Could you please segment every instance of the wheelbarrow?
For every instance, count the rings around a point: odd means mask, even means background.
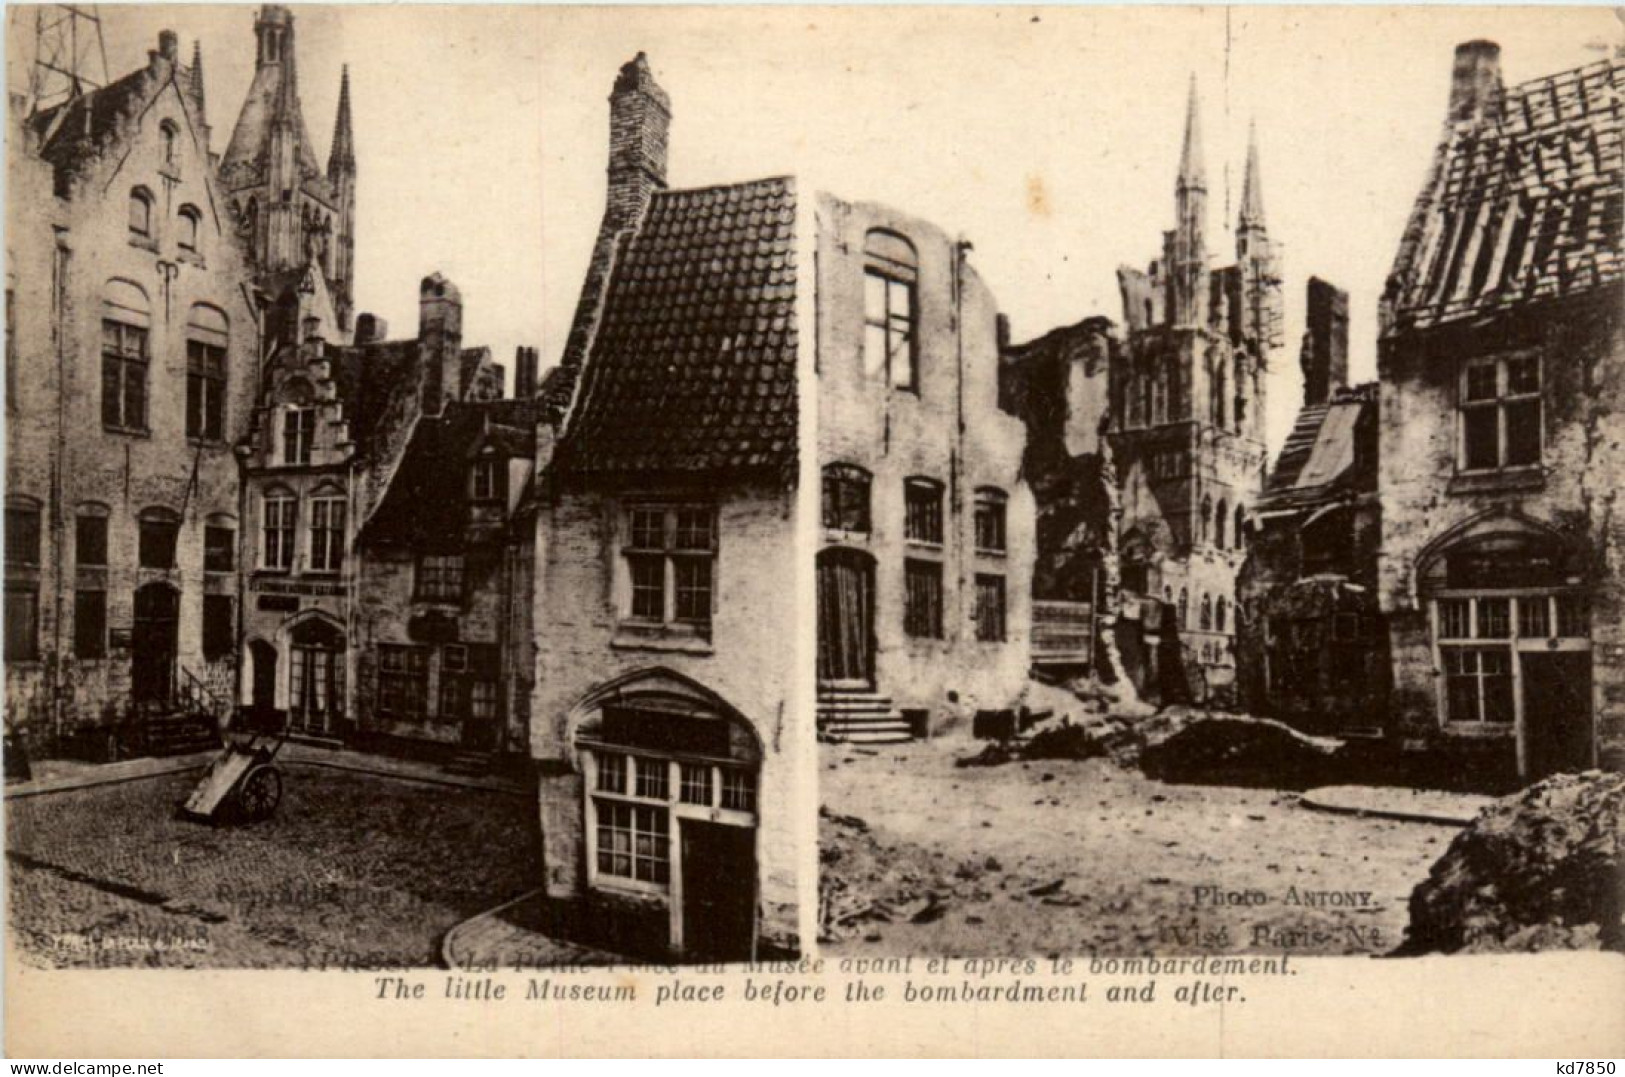
[[[285,721],[279,729],[267,730],[261,724],[229,731],[224,748],[207,773],[180,808],[181,816],[215,824],[260,822],[271,817],[279,805],[283,790],[283,771],[274,762],[289,734]]]

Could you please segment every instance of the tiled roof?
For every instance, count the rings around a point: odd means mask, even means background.
[[[1349,489],[1350,471],[1359,467],[1362,420],[1377,407],[1376,385],[1369,383],[1337,391],[1329,402],[1303,407],[1254,506],[1255,510],[1279,510],[1317,503]],[[1374,484],[1374,474],[1367,479]]]
[[[511,457],[533,457],[535,450],[534,427],[541,406],[534,400],[510,400],[449,403],[441,416],[421,419],[381,502],[363,527],[362,541],[406,545],[418,551],[457,550],[464,544],[468,504],[461,492],[465,489],[470,456],[481,441],[495,445],[500,455]]]
[[[58,167],[73,168],[85,157],[93,153],[103,140],[115,132],[121,116],[134,111],[149,91],[149,69],[143,66],[103,88],[79,95],[52,108],[40,111],[28,121],[41,136],[51,131],[50,139],[41,148],[41,155]]]
[[[422,362],[419,344],[416,339],[328,349],[333,358],[330,369],[343,402],[350,435],[364,457],[371,451],[374,431],[398,397],[418,394]]]
[[[773,471],[793,466],[797,446],[795,192],[791,179],[774,178],[731,186],[656,192],[638,230],[623,242],[585,369],[579,399],[552,465],[559,474]]]
[[[1497,117],[1483,123],[1459,122],[1451,129],[1412,225],[1417,238],[1408,242],[1388,286],[1397,326],[1426,326],[1616,284],[1623,275],[1620,248],[1625,191],[1621,112],[1625,85],[1625,60],[1609,59],[1517,86],[1503,93]]]

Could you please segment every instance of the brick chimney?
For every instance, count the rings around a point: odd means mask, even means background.
[[[1498,44],[1485,40],[1475,40],[1458,45],[1455,51],[1449,103],[1449,118],[1451,122],[1469,121],[1475,125],[1496,120],[1500,114],[1503,92],[1500,68],[1500,48]]]
[[[423,411],[429,415],[438,415],[445,404],[456,395],[461,378],[461,329],[462,301],[458,288],[438,272],[423,279],[420,285],[420,318],[418,338],[424,364]]]
[[[363,345],[383,342],[387,339],[388,331],[388,325],[385,319],[373,313],[363,313],[356,319],[355,345]]]
[[[1307,290],[1306,328],[1300,353],[1300,361],[1304,382],[1304,406],[1326,404],[1336,390],[1346,388],[1348,375],[1348,296],[1346,292],[1317,277],[1310,277]]]
[[[654,191],[665,188],[671,107],[668,95],[655,81],[645,54],[641,52],[621,68],[610,96],[610,121],[607,205],[602,230],[616,233],[640,217]]]
[[[521,400],[533,398],[536,394],[538,373],[538,351],[534,348],[521,346],[516,349],[514,365],[515,376],[514,387],[514,397]]]

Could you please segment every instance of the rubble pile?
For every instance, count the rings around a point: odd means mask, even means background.
[[[1343,768],[1343,742],[1305,735],[1276,720],[1224,714],[1191,719],[1170,733],[1147,731],[1148,742],[1140,755],[1141,770],[1150,778],[1174,782],[1261,786],[1276,788],[1306,788],[1336,781]]]
[[[1625,820],[1625,775],[1590,772],[1555,776],[1497,802],[1457,836],[1410,898],[1410,924],[1400,953],[1521,952],[1559,948],[1625,951],[1625,864],[1621,857]]]
[[[863,818],[831,812],[828,807],[820,807],[819,937],[823,942],[875,933],[878,924],[903,921],[927,922],[940,914],[944,907],[942,895],[952,888],[940,876],[929,856],[920,850],[887,848],[874,837]]]

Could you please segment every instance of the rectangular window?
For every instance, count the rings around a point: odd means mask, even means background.
[[[296,504],[293,498],[285,496],[266,497],[263,503],[263,567],[270,570],[288,570],[292,568],[294,548]]]
[[[617,754],[599,752],[595,753],[597,762],[597,778],[596,789],[600,792],[624,795],[627,790],[627,769],[630,757]]]
[[[634,757],[635,773],[635,796],[665,801],[668,797],[668,764],[665,760]]]
[[[680,768],[680,798],[683,803],[704,806],[710,806],[712,802],[712,767],[708,764],[681,763]]]
[[[905,631],[910,637],[941,639],[943,635],[943,586],[942,565],[937,562],[907,559],[905,563]]]
[[[483,459],[475,462],[471,470],[471,498],[476,501],[500,500],[501,496],[501,488],[499,482],[499,461],[492,459]]]
[[[1564,638],[1584,638],[1590,635],[1588,606],[1586,596],[1578,594],[1564,594],[1556,596],[1555,601],[1557,618],[1557,635]]]
[[[223,439],[225,426],[224,413],[225,402],[226,352],[224,347],[195,340],[187,340],[188,365],[186,413],[187,437],[217,442]]]
[[[461,554],[449,555],[423,555],[419,558],[416,577],[416,594],[419,599],[433,601],[460,601],[463,595],[464,575],[464,559]]]
[[[997,642],[1006,640],[1005,578],[1001,575],[978,574],[976,578],[976,610],[977,640],[985,642]]]
[[[599,874],[664,885],[668,883],[670,870],[669,855],[668,818],[666,809],[640,806],[595,798],[597,865]]]
[[[905,536],[907,540],[940,545],[943,541],[943,487],[930,479],[907,479],[905,483]]]
[[[1510,651],[1505,648],[1449,647],[1442,652],[1446,680],[1447,716],[1450,722],[1509,724],[1514,718]]]
[[[316,417],[316,408],[289,408],[283,414],[283,464],[288,465],[307,465],[311,463]]]
[[[915,390],[917,379],[917,361],[914,332],[915,286],[913,282],[892,278],[870,267],[865,276],[865,370],[872,376],[884,376],[892,387]]]
[[[108,546],[108,519],[104,516],[80,515],[75,519],[75,561],[78,566],[85,567],[106,566]]]
[[[236,538],[234,529],[215,526],[206,526],[204,534],[205,547],[204,556],[204,567],[206,572],[232,572],[235,568],[235,548]]]
[[[823,526],[828,529],[865,533],[871,531],[870,501],[870,475],[864,470],[848,465],[835,464],[824,468],[822,476],[822,514]]]
[[[169,520],[146,519],[139,521],[139,562],[142,568],[171,569],[175,567],[176,548],[179,524]]]
[[[710,506],[636,506],[628,510],[629,543],[622,552],[627,564],[630,595],[629,612],[632,619],[657,623],[679,623],[705,628],[711,624],[714,586],[714,563],[717,545],[716,510]]]
[[[496,646],[483,644],[449,644],[442,647],[440,671],[440,703],[438,716],[443,722],[468,721],[492,722],[498,715],[497,705],[500,674],[500,652]]]
[[[754,813],[756,804],[756,792],[755,775],[751,772],[734,768],[724,767],[719,769],[721,782],[721,807],[730,810]]]
[[[31,507],[7,507],[5,519],[5,560],[7,564],[26,565],[37,565],[40,560],[40,511]]]
[[[426,717],[428,692],[428,647],[382,644],[379,647],[379,663],[377,707],[380,713],[400,720],[421,721]]]
[[[1545,639],[1551,635],[1550,602],[1546,596],[1520,598],[1518,602],[1519,616],[1519,636],[1525,638]]]
[[[202,647],[204,659],[212,661],[228,657],[235,652],[235,603],[232,595],[218,594],[205,594],[203,598],[202,619]]]
[[[1536,355],[1470,361],[1463,370],[1461,388],[1462,442],[1461,467],[1465,470],[1489,470],[1537,465],[1542,457],[1542,392],[1540,362]]]
[[[976,548],[979,552],[1002,553],[1007,550],[1006,518],[1006,503],[1003,495],[985,491],[977,495],[974,520]]]
[[[106,593],[99,590],[81,590],[75,592],[74,613],[74,654],[81,659],[100,659],[106,656],[107,625],[106,620]]]
[[[145,431],[147,427],[147,393],[148,333],[146,329],[104,319],[102,354],[102,414],[104,426],[120,430]]]
[[[7,662],[35,660],[39,657],[37,589],[33,585],[8,584],[5,589],[5,658]]]
[[[1510,600],[1505,598],[1482,598],[1477,601],[1477,628],[1476,637],[1483,639],[1510,639]]]
[[[1452,599],[1438,601],[1439,639],[1468,639],[1472,637],[1471,628],[1471,606],[1468,600]]]
[[[346,502],[338,498],[316,498],[311,503],[311,537],[310,566],[313,572],[335,572],[340,570],[344,558]]]

